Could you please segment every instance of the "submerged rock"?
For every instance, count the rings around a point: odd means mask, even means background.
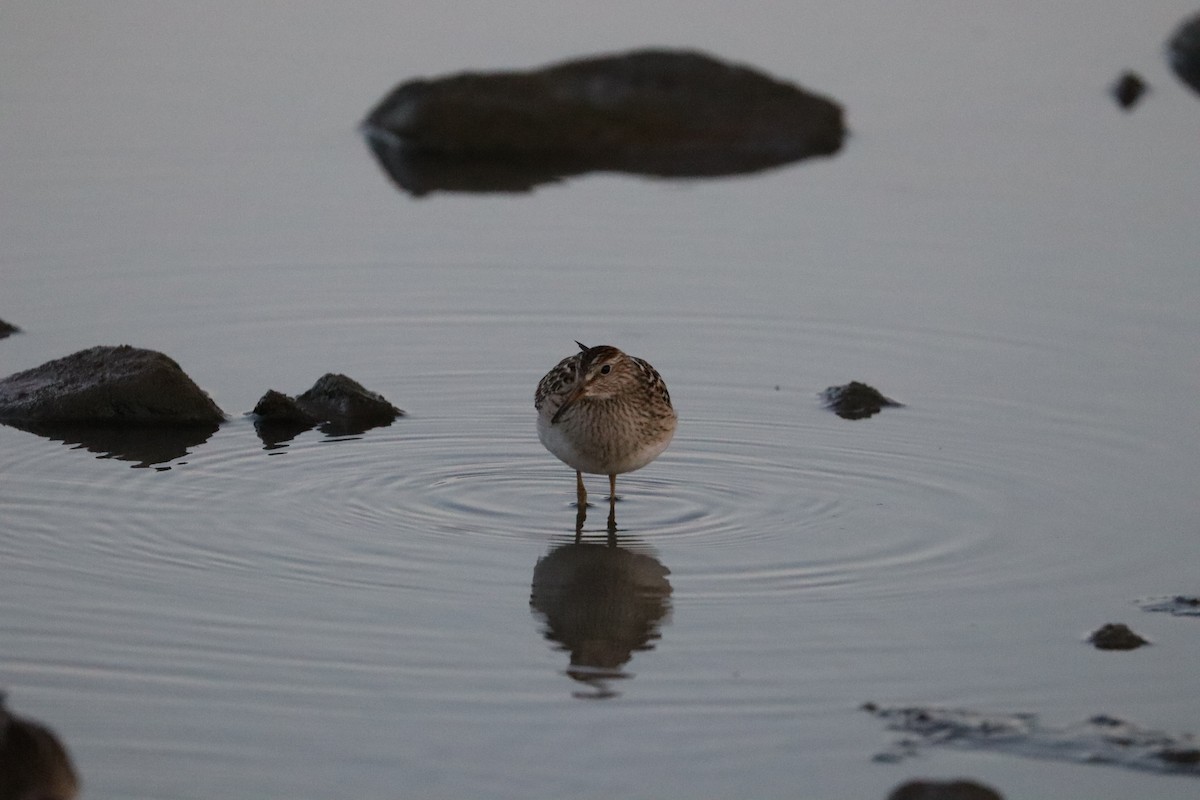
[[[13,334],[21,331],[18,327],[0,319],[0,339],[6,338]]]
[[[1110,623],[1102,626],[1090,635],[1088,641],[1101,650],[1132,650],[1150,643],[1131,630],[1127,625],[1119,623],[1115,624]]]
[[[1168,41],[1167,46],[1167,55],[1170,66],[1179,78],[1196,92],[1200,92],[1200,13],[1183,21]]]
[[[349,435],[361,433],[371,428],[387,425],[406,413],[394,406],[379,394],[366,389],[360,384],[344,375],[329,373],[320,378],[309,390],[295,397],[291,397],[271,389],[260,399],[251,413],[256,416],[255,425],[265,445],[275,446],[292,438],[302,432],[323,423],[321,430],[330,435]]]
[[[7,800],[33,799],[44,800],[70,800],[78,796],[79,780],[71,759],[66,749],[58,738],[50,729],[36,721],[14,715],[4,706],[5,695],[0,691],[0,798]]]
[[[1170,597],[1147,598],[1137,601],[1137,605],[1145,611],[1154,612],[1165,612],[1177,616],[1183,616],[1200,617],[1200,597],[1192,596],[1177,595]]]
[[[519,191],[569,175],[602,170],[675,177],[723,175],[750,172],[840,150],[846,132],[839,104],[748,67],[726,63],[704,54],[685,50],[648,49],[569,61],[529,71],[463,73],[431,79],[410,80],[396,87],[368,115],[362,126],[380,162],[401,188],[418,195],[434,190]]]
[[[857,381],[841,386],[832,386],[825,389],[820,395],[826,407],[831,409],[841,418],[854,420],[867,418],[880,412],[883,407],[902,407],[903,404],[886,397],[873,387]]]
[[[875,756],[876,761],[895,762],[917,755],[922,746],[933,745],[992,751],[1025,757],[1070,761],[1082,764],[1106,764],[1155,773],[1200,776],[1200,752],[1192,734],[1174,736],[1105,715],[1099,715],[1066,727],[1044,726],[1035,714],[1022,713],[1008,714],[923,706],[890,708],[867,703],[862,708],[884,722],[889,730],[905,734],[891,749]]]
[[[69,423],[73,424],[209,426],[218,424],[225,419],[223,412],[182,370],[176,362],[160,352],[123,345],[94,347],[0,379],[0,420],[16,425]]]
[[[969,780],[940,781],[914,780],[901,785],[888,794],[888,800],[1003,800],[1002,795],[989,787]]]
[[[1141,99],[1148,90],[1148,85],[1137,73],[1130,71],[1125,71],[1119,77],[1109,90],[1120,108],[1127,111],[1131,111]]]

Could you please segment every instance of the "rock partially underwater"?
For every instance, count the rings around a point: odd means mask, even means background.
[[[71,445],[78,445],[106,457],[137,462],[137,466],[149,466],[183,457],[191,448],[206,441],[226,418],[220,408],[185,374],[176,362],[160,352],[122,345],[94,347],[0,379],[0,421],[13,427]]]
[[[1133,650],[1150,643],[1123,623],[1110,623],[1102,626],[1091,634],[1087,640],[1098,650]]]
[[[878,413],[885,407],[902,407],[902,404],[885,396],[872,386],[856,381],[852,381],[845,385],[829,387],[819,394],[825,406],[835,412],[839,417],[852,420],[865,419]]]
[[[1200,776],[1200,748],[1192,735],[1175,736],[1106,715],[1099,715],[1072,725],[1057,727],[1042,724],[1035,714],[983,713],[969,710],[932,707],[882,707],[867,702],[862,708],[884,722],[887,728],[904,735],[890,749],[875,756],[876,761],[897,762],[916,755],[922,747],[932,745],[992,751],[1025,757],[1070,761],[1075,763],[1104,764],[1157,773]]]
[[[386,426],[405,413],[377,393],[369,391],[357,382],[344,375],[329,373],[320,378],[310,389],[294,398],[272,389],[265,393],[251,413],[255,416],[255,427],[265,445],[272,448],[290,440],[300,433],[320,425],[323,433],[333,436],[358,434],[375,427]]]
[[[21,331],[18,327],[0,319],[0,339],[6,338],[11,335]]]
[[[846,134],[841,105],[746,66],[730,64],[701,53],[683,50],[648,49],[569,61],[529,71],[460,74],[408,81],[395,88],[368,115],[362,127],[378,160],[400,188],[416,196],[435,191],[526,191],[540,184],[591,171],[613,171],[667,177],[703,177],[754,172],[809,157],[837,153]]]

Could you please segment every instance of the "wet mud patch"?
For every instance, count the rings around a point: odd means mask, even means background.
[[[885,707],[866,702],[862,708],[885,724],[886,729],[902,734],[889,748],[875,755],[872,760],[883,762],[899,762],[918,755],[926,746],[944,746],[967,750],[988,750],[1022,757],[1066,761],[1083,764],[1103,764],[1156,773],[1200,776],[1200,746],[1192,734],[1172,735],[1106,715],[1098,715],[1077,723],[1060,727],[1043,724],[1035,713],[1004,714],[921,706]]]

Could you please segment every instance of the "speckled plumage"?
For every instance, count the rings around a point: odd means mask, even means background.
[[[610,489],[615,486],[615,476],[641,468],[652,461],[666,448],[674,434],[677,418],[666,386],[658,372],[645,360],[628,355],[613,346],[587,347],[577,342],[580,352],[562,360],[541,379],[535,395],[539,439],[550,452],[579,473],[610,475]]]

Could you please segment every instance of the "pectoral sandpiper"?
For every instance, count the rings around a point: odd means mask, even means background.
[[[576,471],[579,511],[583,513],[587,498],[582,473],[608,475],[610,494],[610,530],[615,524],[611,508],[615,498],[615,476],[644,467],[665,450],[673,436],[678,421],[667,388],[658,372],[645,360],[631,356],[612,346],[588,347],[576,341],[580,352],[563,359],[540,380],[535,396],[538,438],[550,452]]]

